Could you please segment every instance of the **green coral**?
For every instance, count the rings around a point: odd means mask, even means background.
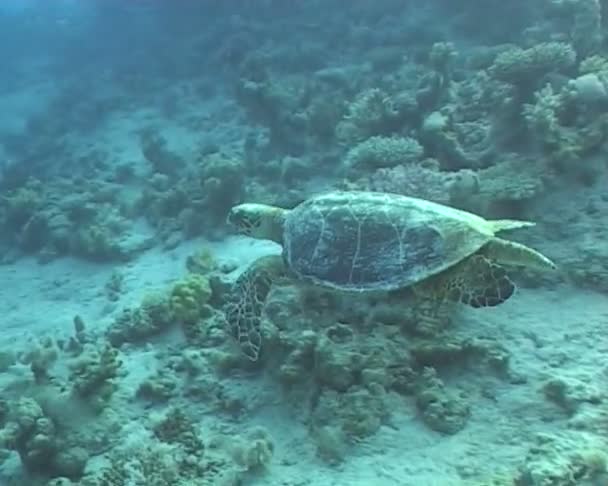
[[[209,314],[207,304],[211,297],[212,293],[208,278],[202,275],[195,274],[191,274],[174,284],[170,294],[170,307],[174,317],[180,322],[186,324],[193,324],[203,317]]]

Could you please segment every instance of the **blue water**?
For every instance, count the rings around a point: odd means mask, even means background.
[[[189,486],[500,486],[608,486],[608,380],[606,326],[608,319],[608,4],[602,0],[468,1],[352,0],[236,0],[232,1],[6,0],[0,8],[0,486]]]

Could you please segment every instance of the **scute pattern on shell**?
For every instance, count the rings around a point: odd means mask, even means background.
[[[489,238],[482,235],[478,243],[462,251],[445,239],[445,234],[476,233],[470,226],[455,219],[451,209],[420,200],[392,194],[353,192],[327,194],[309,199],[292,210],[286,218],[284,241],[284,255],[287,266],[300,278],[339,289],[357,291],[390,290],[406,287],[422,280],[448,267],[477,250]],[[447,233],[442,231],[445,221],[452,228]]]

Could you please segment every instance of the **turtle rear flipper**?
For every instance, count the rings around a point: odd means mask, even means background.
[[[261,326],[263,309],[267,298],[271,290],[273,282],[279,275],[284,273],[282,260],[279,256],[261,257],[251,267],[241,274],[234,284],[223,310],[227,324],[228,330],[239,345],[242,351],[250,360],[254,361],[258,359],[262,343]]]
[[[511,297],[515,290],[515,286],[508,276],[504,268],[479,253],[466,259],[449,269],[422,282],[414,287],[415,294],[420,298],[433,302],[436,308],[447,301],[457,302],[465,304],[475,308],[486,307],[493,307],[503,303]]]
[[[514,294],[515,286],[508,276],[506,270],[496,263],[479,254],[468,258],[443,274],[438,276],[439,295],[443,294],[449,300],[465,304],[474,308],[493,307],[502,304]]]
[[[538,251],[523,244],[495,237],[486,244],[481,250],[481,254],[494,261],[507,265],[521,266],[542,271],[547,271],[556,270],[557,267],[555,263]]]
[[[474,308],[493,307],[502,304],[514,294],[515,286],[503,268],[480,254],[476,254],[468,258],[451,268],[415,286],[416,303],[414,309],[417,320],[417,330],[423,333],[431,334],[444,327],[449,320],[450,308],[447,304],[451,302],[461,303]]]

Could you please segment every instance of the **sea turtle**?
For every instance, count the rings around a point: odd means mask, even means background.
[[[518,265],[540,269],[555,269],[555,264],[537,251],[521,244],[496,237],[498,231],[533,226],[532,222],[512,220],[488,220],[471,213],[422,199],[387,193],[353,191],[349,192],[331,192],[309,198],[292,209],[256,204],[241,204],[232,208],[226,220],[242,233],[255,238],[271,240],[283,246],[282,255],[262,257],[241,274],[234,284],[224,310],[229,329],[245,354],[252,360],[258,359],[261,343],[260,327],[263,308],[274,279],[281,276],[292,277],[300,281],[348,292],[390,292],[412,287],[415,295],[435,308],[445,301],[461,302],[475,308],[499,305],[512,296],[515,287],[500,264]]]

